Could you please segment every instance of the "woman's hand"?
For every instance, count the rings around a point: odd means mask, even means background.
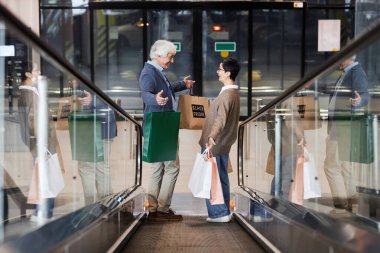
[[[207,144],[206,142],[206,149],[207,147],[210,151],[215,144],[216,146],[216,144],[213,138],[211,137],[210,136]]]

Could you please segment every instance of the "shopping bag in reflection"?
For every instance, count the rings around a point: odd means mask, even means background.
[[[143,156],[143,161],[152,163],[154,162],[169,161],[176,160],[178,143],[179,126],[180,118],[180,112],[151,112],[145,114],[144,121],[144,133]]]
[[[194,197],[210,199],[210,195],[212,175],[213,165],[211,159],[204,159],[207,154],[206,150],[205,152],[197,154],[196,158],[188,184],[188,188],[189,188]]]
[[[339,159],[343,161],[347,161],[366,164],[373,163],[374,159],[374,144],[373,121],[373,115],[369,114],[356,115],[354,114],[350,114],[346,115],[340,115],[335,117],[336,130],[338,139],[338,143]]]
[[[33,167],[32,176],[28,194],[27,203],[32,204],[39,204],[40,200],[38,190],[38,164],[37,160],[36,160]]]
[[[222,204],[224,204],[224,200],[222,188],[219,175],[217,163],[215,157],[211,157],[213,158],[210,158],[212,162],[212,178],[211,182],[210,201],[211,205]]]
[[[314,158],[310,152],[305,148],[304,149],[304,166],[303,170],[304,188],[303,198],[305,199],[321,197],[321,193],[320,184]]]
[[[101,128],[100,115],[95,113],[75,112],[71,112],[68,117],[69,123],[69,130],[71,147],[72,157],[73,160],[83,161],[90,162],[99,162],[104,160],[103,148],[103,144],[101,134]]]
[[[294,203],[302,205],[303,201],[303,194],[304,188],[303,190],[304,181],[303,183],[304,177],[303,178],[304,162],[304,155],[300,155],[297,159],[296,167],[295,172],[295,176],[291,185],[291,188],[289,194],[289,201],[293,202]]]
[[[320,107],[318,98],[317,98],[313,95],[309,95],[307,96],[303,96],[295,97],[298,112],[299,112],[301,122],[304,130],[308,130],[317,129],[322,127],[322,124],[320,118]]]
[[[270,151],[269,151],[267,159],[266,169],[266,173],[270,174],[271,175],[275,175],[275,154],[274,145],[271,145]]]
[[[180,123],[180,129],[202,129],[208,110],[209,104],[207,97],[202,97],[183,94],[179,96],[179,111],[181,112]]]
[[[64,181],[57,153],[51,155],[48,151],[48,157],[46,161],[45,167],[41,167],[37,159],[36,161],[33,170],[31,183],[27,201],[27,203],[32,204],[39,204],[41,199],[52,198],[56,197],[60,193],[64,187]],[[44,178],[40,180],[39,176]]]

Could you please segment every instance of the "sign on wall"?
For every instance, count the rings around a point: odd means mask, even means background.
[[[341,24],[341,20],[318,20],[318,51],[321,52],[335,52],[340,50],[340,44]]]

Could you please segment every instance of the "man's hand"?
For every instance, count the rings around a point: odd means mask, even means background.
[[[359,106],[361,102],[361,98],[360,94],[356,91],[354,91],[355,95],[355,98],[350,98],[350,103],[351,101],[352,106]]]
[[[92,95],[88,92],[84,90],[84,97],[80,98],[77,99],[81,102],[81,104],[86,106],[91,104],[92,100]]]
[[[166,104],[168,100],[168,97],[162,97],[163,90],[161,90],[158,94],[157,92],[156,98],[157,104],[161,106],[167,105]]]
[[[184,80],[187,89],[191,89],[193,86],[195,82],[196,81],[194,81],[190,79],[190,75],[185,77],[184,76],[183,82]]]

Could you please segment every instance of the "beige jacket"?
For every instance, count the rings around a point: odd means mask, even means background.
[[[222,92],[215,100],[211,102],[210,107],[203,126],[202,133],[199,143],[202,148],[205,148],[205,146],[210,136],[215,140],[216,145],[213,146],[212,151],[214,155],[222,155],[229,154],[231,147],[237,138],[237,132],[239,120],[240,112],[240,103],[239,90],[235,89],[227,89]]]

